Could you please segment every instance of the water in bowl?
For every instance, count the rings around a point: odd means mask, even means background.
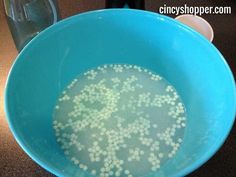
[[[105,177],[114,176],[125,176],[132,177],[147,176],[151,173],[157,171],[170,159],[174,156],[181,145],[186,124],[186,117],[184,105],[176,91],[164,78],[147,69],[135,65],[111,64],[97,67],[96,69],[92,69],[74,79],[61,94],[55,107],[53,126],[57,140],[67,157],[76,165],[83,170],[95,176]]]

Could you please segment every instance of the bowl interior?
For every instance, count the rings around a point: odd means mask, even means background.
[[[52,127],[52,116],[55,103],[60,93],[67,84],[79,74],[89,69],[103,64],[114,63],[123,63],[139,65],[157,72],[169,81],[175,87],[182,98],[187,110],[187,126],[185,131],[184,142],[177,154],[173,159],[163,166],[162,170],[152,176],[174,176],[183,175],[195,169],[209,158],[219,147],[226,137],[232,125],[235,109],[235,89],[232,75],[222,56],[208,41],[192,30],[166,17],[146,12],[131,10],[105,10],[83,14],[70,18],[51,27],[37,37],[22,51],[14,65],[9,77],[6,90],[6,110],[11,128],[18,142],[33,159],[48,170],[59,176],[78,176],[82,175],[89,176],[76,167],[66,158],[56,141]]]

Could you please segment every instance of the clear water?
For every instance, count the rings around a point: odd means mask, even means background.
[[[53,125],[58,142],[66,155],[72,162],[80,168],[95,176],[107,177],[110,176],[125,176],[132,177],[147,176],[151,173],[160,170],[167,160],[171,159],[175,155],[181,144],[186,124],[185,108],[179,96],[174,88],[165,79],[149,70],[133,65],[117,65],[104,65],[88,71],[72,81],[62,93],[55,108]]]

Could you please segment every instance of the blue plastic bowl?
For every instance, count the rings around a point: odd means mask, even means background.
[[[219,148],[226,138],[232,126],[235,117],[236,99],[235,83],[231,72],[223,57],[216,48],[198,33],[170,18],[150,12],[124,9],[120,10],[105,10],[95,11],[78,15],[62,21],[46,30],[33,39],[19,55],[11,70],[6,87],[5,102],[5,108],[10,127],[17,141],[27,154],[40,165],[57,176],[90,176],[68,161],[56,141],[52,127],[52,115],[55,103],[60,93],[69,82],[79,74],[98,65],[110,63],[125,63],[139,65],[157,72],[174,85],[185,103],[188,116],[186,130],[183,144],[175,157],[164,165],[162,169],[152,175],[169,177],[176,176],[183,176],[193,171],[209,159]]]

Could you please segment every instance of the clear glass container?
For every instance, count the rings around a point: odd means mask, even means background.
[[[47,27],[55,23],[59,20],[59,13],[58,9],[57,2],[56,0],[4,0],[4,3],[6,16],[10,30],[12,34],[16,47],[19,51],[36,35],[41,31]]]

